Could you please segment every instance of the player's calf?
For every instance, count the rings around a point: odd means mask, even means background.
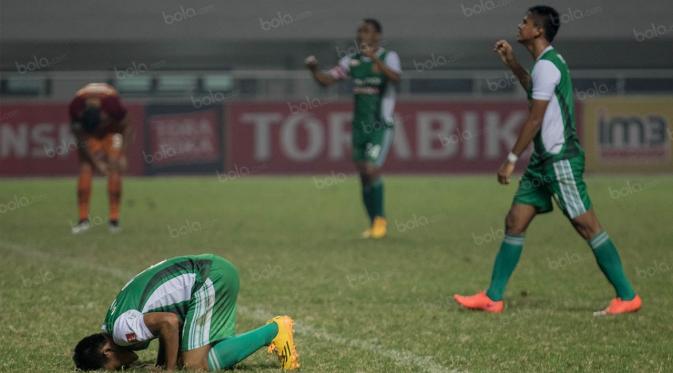
[[[184,369],[189,370],[202,370],[206,371],[209,369],[207,360],[209,351],[210,351],[211,347],[210,345],[206,345],[192,350],[186,351],[182,354],[183,365]]]

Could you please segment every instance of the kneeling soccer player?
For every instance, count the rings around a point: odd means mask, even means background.
[[[537,214],[549,212],[553,209],[552,198],[554,198],[575,229],[588,243],[602,272],[615,290],[616,296],[605,309],[594,315],[614,315],[639,311],[642,303],[624,272],[620,258],[614,243],[603,229],[592,207],[583,176],[585,162],[584,153],[578,139],[574,119],[574,102],[572,82],[567,64],[563,58],[551,44],[561,24],[558,12],[549,6],[536,6],[529,9],[527,14],[519,25],[518,41],[526,47],[536,62],[530,74],[518,63],[508,42],[501,40],[496,43],[495,50],[528,92],[529,102],[529,115],[512,150],[498,172],[498,181],[502,184],[508,184],[515,167],[516,160],[533,140],[534,150],[528,166],[522,178],[505,222],[506,232],[494,264],[490,286],[487,291],[468,296],[454,294],[454,299],[465,308],[497,313],[504,310],[503,297],[506,285],[520,258],[526,229]]]
[[[139,358],[133,351],[147,348],[151,339],[158,338],[160,343],[156,365],[172,371],[180,366],[186,369],[215,370],[230,368],[264,346],[268,346],[269,352],[276,352],[284,370],[293,370],[299,367],[298,356],[293,338],[293,320],[287,316],[277,316],[260,328],[235,336],[237,301],[239,286],[238,270],[228,261],[211,253],[171,258],[151,266],[130,280],[122,289],[110,306],[103,325],[103,332],[83,338],[76,346],[73,359],[78,369],[85,370],[115,370],[128,366]]]

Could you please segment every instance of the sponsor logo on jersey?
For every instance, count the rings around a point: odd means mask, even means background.
[[[135,333],[128,333],[125,335],[127,340],[129,343],[133,342],[137,342],[137,337]]]

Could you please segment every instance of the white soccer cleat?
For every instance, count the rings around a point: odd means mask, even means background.
[[[72,234],[76,234],[74,235],[80,234],[85,232],[91,228],[91,224],[89,220],[85,219],[86,220],[81,220],[77,225],[73,226],[72,226],[71,230]]]
[[[119,221],[114,220],[110,220],[108,224],[108,229],[110,233],[115,234],[121,232],[122,229],[119,223]]]

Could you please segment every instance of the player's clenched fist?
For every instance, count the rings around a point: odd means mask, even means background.
[[[305,65],[308,69],[313,71],[313,70],[317,69],[318,65],[318,61],[316,57],[313,55],[309,55],[305,60]]]
[[[508,161],[505,161],[501,166],[497,174],[498,182],[501,184],[505,185],[510,183],[511,176],[513,173],[515,166],[515,164]]]
[[[512,63],[515,59],[513,54],[512,47],[506,40],[500,40],[495,43],[494,51],[498,53],[500,57],[504,64],[508,65]]]

